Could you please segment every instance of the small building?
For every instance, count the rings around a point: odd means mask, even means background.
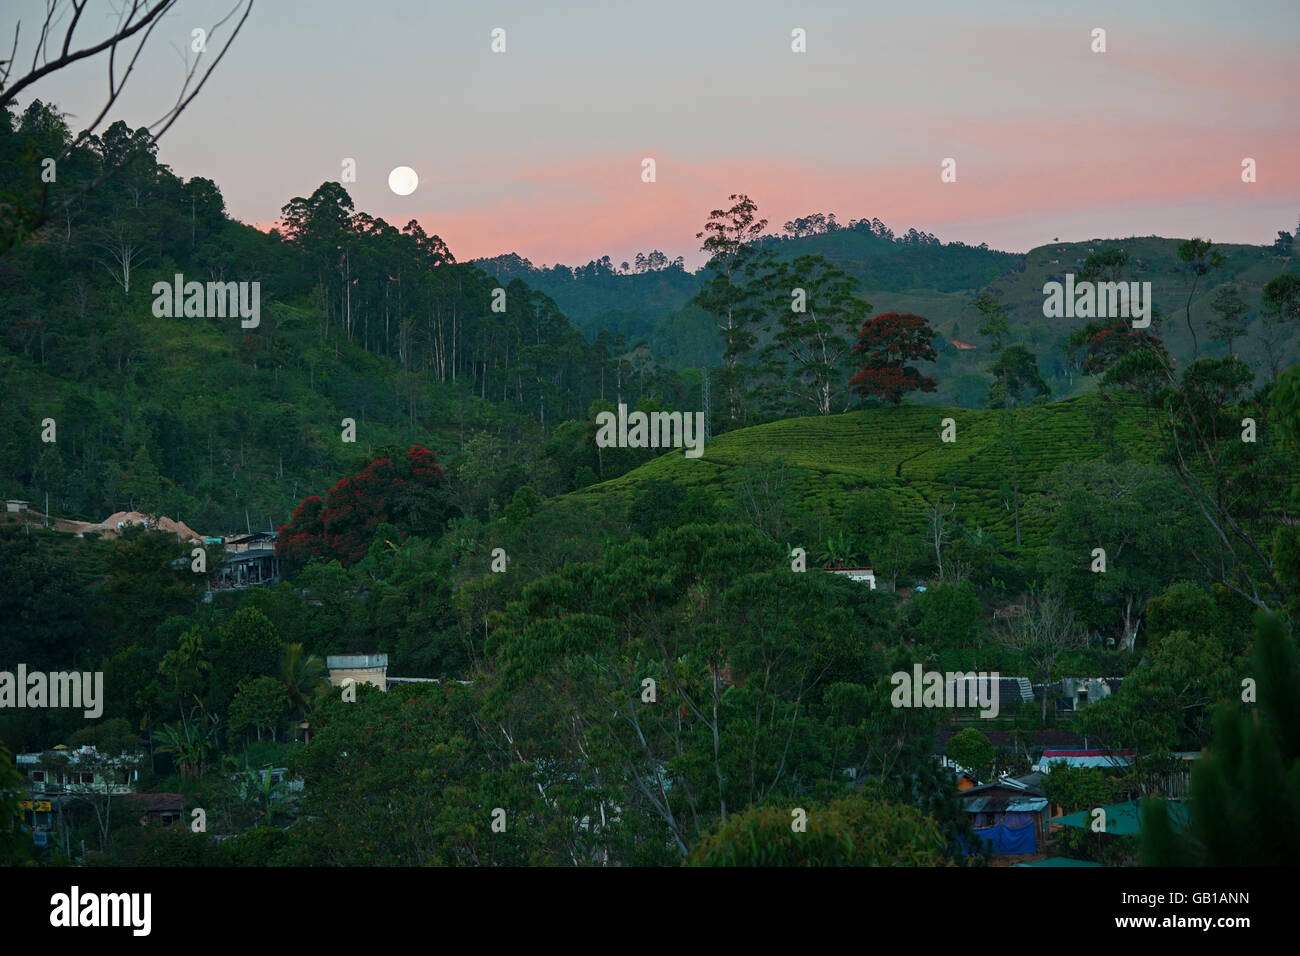
[[[29,791],[34,798],[43,795],[92,793],[128,794],[134,791],[133,783],[138,779],[138,760],[125,756],[114,758],[98,754],[94,746],[86,746],[74,751],[60,744],[48,752],[17,754],[15,758],[17,769],[27,778]]]
[[[269,549],[274,549],[277,537],[277,532],[271,531],[260,531],[245,535],[225,538],[223,543],[226,551],[232,553],[242,553],[250,551],[259,551]]]
[[[1156,793],[1173,800],[1187,799],[1190,795],[1191,771],[1193,762],[1202,758],[1204,753],[1198,751],[1174,752],[1173,756],[1179,761],[1178,767],[1148,777],[1149,793]]]
[[[224,539],[224,547],[227,557],[225,564],[216,575],[212,583],[212,590],[240,589],[277,583],[281,578],[281,564],[275,550],[277,532],[258,532],[248,535]],[[206,543],[214,539],[204,539]]]
[[[1046,749],[1032,769],[1036,772],[1050,774],[1053,765],[1060,764],[1070,767],[1093,767],[1121,769],[1131,766],[1133,755],[1132,750],[1114,751],[1098,749],[1078,750],[1058,750]]]
[[[280,561],[273,548],[264,550],[252,550],[230,556],[217,574],[211,587],[216,590],[230,590],[277,583],[281,576]]]
[[[1048,803],[1042,787],[1042,776],[1036,772],[1017,777],[1003,777],[996,781],[966,789],[959,793],[959,799],[977,834],[995,854],[1005,855],[1035,854],[1046,838],[1048,822]]]
[[[1074,713],[1091,703],[1107,698],[1118,691],[1123,678],[1087,678],[1067,677],[1047,685],[1043,688],[1057,713]]]
[[[6,501],[6,509],[7,513],[22,513],[28,511],[29,502],[15,499],[10,499]]]
[[[123,805],[126,813],[137,818],[141,826],[157,825],[168,826],[183,820],[185,799],[182,794],[172,793],[140,793],[123,796]]]
[[[1011,705],[1019,705],[1032,702],[1034,698],[1032,686],[1026,677],[1000,677],[994,678],[990,675],[979,676],[973,672],[955,672],[946,676],[944,692],[946,700],[964,701],[969,709],[989,707],[991,693],[996,692],[999,709]],[[990,682],[996,686],[990,688]]]
[[[826,569],[828,573],[844,576],[853,581],[858,582],[867,582],[872,590],[876,590],[876,580],[873,569],[868,567],[854,567],[852,568],[830,568]]]
[[[366,654],[328,655],[326,661],[330,683],[337,688],[349,683],[368,683],[386,692],[399,684],[442,684],[442,680],[438,678],[408,677],[394,677],[387,674],[388,655],[384,653]],[[309,736],[310,732],[308,721],[304,721],[297,726]],[[467,680],[455,680],[462,686],[471,686],[474,682]],[[729,676],[729,668],[724,667],[724,672]]]
[[[976,350],[979,346],[961,340],[953,339],[949,342],[956,350],[963,351]]]
[[[388,660],[387,654],[370,654],[330,655],[326,659],[330,683],[336,687],[343,687],[345,682],[368,683],[385,692],[388,688],[387,672]]]

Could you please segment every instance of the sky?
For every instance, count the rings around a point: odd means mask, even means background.
[[[342,175],[344,158],[356,160],[356,182],[344,183],[360,209],[400,227],[413,218],[445,240],[459,260],[516,252],[539,264],[581,264],[608,254],[616,264],[655,247],[696,267],[704,261],[695,234],[732,193],[749,194],[773,229],[800,215],[834,212],[840,221],[876,216],[899,233],[911,227],[953,240],[1019,252],[1049,242],[1149,234],[1265,244],[1300,220],[1300,4],[1296,0],[1097,2],[1021,0],[784,3],[771,0],[444,2],[437,0],[256,0],[250,18],[208,83],[161,142],[160,159],[185,178],[204,175],[218,183],[234,218],[269,228],[286,202]],[[236,0],[183,0],[155,33],[108,122],[153,123],[176,96],[193,29],[220,21]],[[51,74],[27,92],[61,107],[75,130],[102,106],[107,62],[101,58]],[[9,38],[20,20],[19,63],[29,62],[44,0],[3,0],[0,35]],[[406,197],[388,189],[388,171],[403,164],[418,172],[419,188]],[[93,0],[83,20],[87,38],[104,29],[113,1]],[[956,160],[956,182],[941,182],[941,162]],[[1245,157],[1256,162],[1256,182],[1241,182]],[[806,53],[791,50],[795,29],[806,31]],[[642,182],[643,159],[655,160],[655,182]],[[1105,29],[1106,52],[1092,52],[1096,28]],[[491,51],[496,28],[505,30],[505,52]],[[207,39],[212,57],[224,34]]]

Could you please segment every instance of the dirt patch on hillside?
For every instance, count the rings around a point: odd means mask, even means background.
[[[174,534],[180,539],[202,544],[205,538],[183,523],[164,516],[155,516],[133,511],[123,511],[112,514],[102,522],[88,522],[57,518],[50,519],[50,525],[54,530],[81,535],[87,532],[97,532],[103,539],[113,540],[126,528],[144,523],[149,529]],[[7,514],[7,519],[15,519],[36,526],[45,526],[47,516],[37,511],[29,510],[20,514]]]

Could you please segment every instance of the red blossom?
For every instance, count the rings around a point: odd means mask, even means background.
[[[935,361],[938,354],[931,343],[934,333],[924,318],[913,314],[890,312],[865,320],[853,353],[864,355],[862,368],[850,381],[850,390],[858,394],[879,396],[898,406],[906,392],[918,390],[929,392],[937,390],[937,382],[931,377],[922,375],[917,368],[904,364],[909,361]]]
[[[277,549],[281,556],[296,563],[302,563],[314,557],[324,560],[337,559],[346,566],[366,556],[377,526],[382,522],[390,522],[402,528],[416,518],[418,511],[428,512],[428,498],[444,472],[432,452],[420,446],[413,446],[399,465],[389,458],[376,459],[355,475],[343,477],[324,497],[312,496],[304,499],[279,537]]]

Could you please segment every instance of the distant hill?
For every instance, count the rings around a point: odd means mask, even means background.
[[[675,368],[717,363],[722,352],[708,315],[688,304],[699,288],[701,276],[669,263],[662,268],[624,272],[607,257],[574,268],[562,265],[540,268],[514,253],[474,262],[480,267],[504,280],[517,277],[552,298],[572,323],[593,338],[601,331],[624,336],[629,347],[644,339],[661,362]],[[941,244],[931,236],[900,242],[863,230],[843,228],[823,233],[767,240],[782,260],[806,254],[820,254],[861,281],[871,303],[880,310],[953,309],[958,304],[952,296],[976,290],[1020,264],[1021,256],[957,243]]]
[[[1186,265],[1177,258],[1179,239],[1152,236],[1055,243],[1033,249],[1025,255],[1021,269],[1009,271],[988,284],[986,289],[1007,307],[1013,337],[1038,352],[1044,375],[1067,392],[1078,383],[1070,379],[1061,347],[1072,330],[1085,320],[1044,318],[1042,285],[1050,281],[1063,281],[1067,273],[1077,273],[1090,253],[1118,248],[1129,256],[1129,266],[1122,277],[1129,281],[1149,281],[1159,316],[1151,329],[1162,337],[1171,354],[1183,364],[1192,357],[1192,343],[1183,313],[1192,284]],[[1202,355],[1223,355],[1226,349],[1209,341],[1210,297],[1220,285],[1235,284],[1249,307],[1252,324],[1239,355],[1259,368],[1264,358],[1257,331],[1261,312],[1260,291],[1271,278],[1283,272],[1300,272],[1296,257],[1279,258],[1272,247],[1234,244],[1215,245],[1225,259],[1224,266],[1201,278],[1191,309]],[[980,351],[957,356],[952,368],[961,369],[966,362],[977,368],[987,364],[986,343],[977,335],[978,314],[968,301],[961,310],[944,318],[932,317],[937,329],[947,337],[957,337],[980,345]],[[954,335],[954,322],[961,332]]]
[[[971,303],[985,289],[1007,308],[1012,341],[1024,343],[1039,356],[1041,372],[1057,398],[1089,392],[1092,384],[1072,370],[1063,347],[1070,333],[1087,320],[1044,318],[1042,285],[1080,271],[1089,253],[1121,248],[1129,257],[1126,281],[1150,281],[1159,316],[1153,326],[1180,364],[1192,359],[1192,341],[1183,315],[1192,279],[1176,253],[1180,239],[1153,236],[1052,243],[1019,255],[939,240],[912,232],[902,241],[859,229],[842,228],[814,234],[764,240],[783,258],[818,253],[859,280],[874,312],[901,311],[924,315],[937,330],[940,359],[931,372],[941,385],[938,391],[917,401],[980,407],[988,390],[989,344],[976,332],[982,321]],[[573,269],[561,265],[541,270],[516,255],[476,263],[491,273],[495,267],[502,278],[519,277],[552,298],[573,323],[591,338],[603,331],[624,336],[628,348],[645,339],[658,362],[677,369],[720,363],[721,347],[710,317],[689,301],[698,287],[699,276],[671,266],[660,271],[621,273],[606,259]],[[1201,355],[1226,355],[1226,347],[1209,341],[1210,296],[1221,285],[1234,284],[1250,308],[1251,327],[1237,352],[1262,374],[1267,364],[1260,334],[1260,291],[1269,280],[1283,271],[1300,272],[1298,257],[1280,257],[1273,246],[1218,245],[1226,264],[1199,280],[1191,310]],[[1295,334],[1283,347],[1287,365],[1300,354]],[[960,351],[949,344],[954,338],[977,347]]]

